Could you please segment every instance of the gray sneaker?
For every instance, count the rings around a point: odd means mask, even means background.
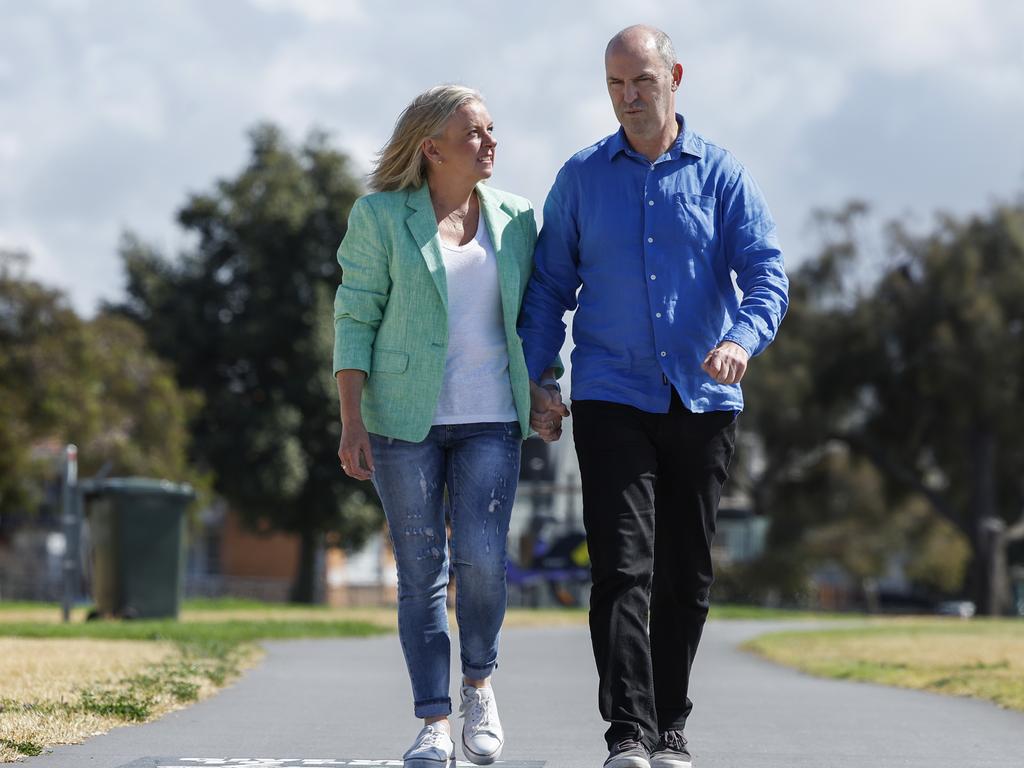
[[[611,747],[608,757],[604,763],[604,768],[651,768],[648,750],[642,742],[632,737],[627,737]]]
[[[413,744],[403,756],[404,768],[455,768],[454,744],[449,734],[442,729],[431,724],[423,727]]]
[[[477,765],[490,765],[501,755],[504,738],[493,690],[489,687],[478,688],[464,684],[461,688],[461,715],[464,719],[462,734],[462,744],[465,755],[469,761]]]
[[[662,733],[658,743],[651,755],[650,764],[652,768],[692,768],[692,759],[687,747],[687,742],[682,731],[673,730]]]

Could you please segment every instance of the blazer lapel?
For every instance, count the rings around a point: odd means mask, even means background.
[[[504,317],[507,325],[514,327],[518,319],[519,303],[520,272],[515,253],[515,232],[505,230],[512,220],[489,189],[481,183],[476,188],[479,197],[483,222],[486,226],[495,252]]]
[[[407,207],[413,209],[406,219],[406,223],[416,243],[419,248],[446,310],[448,306],[448,299],[446,279],[435,214],[430,200],[428,187],[425,182],[419,188],[409,192],[406,202]]]

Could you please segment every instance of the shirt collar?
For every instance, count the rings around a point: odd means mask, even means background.
[[[677,113],[676,120],[680,128],[678,136],[666,152],[674,159],[679,159],[683,153],[702,159],[704,153],[704,142],[698,135],[687,128],[684,117]],[[620,152],[635,153],[630,146],[626,138],[624,130],[621,126],[619,130],[608,139],[607,146],[608,156],[611,160]]]

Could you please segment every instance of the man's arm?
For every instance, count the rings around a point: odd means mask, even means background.
[[[714,366],[716,362],[735,364],[741,362],[745,371],[746,359],[762,352],[774,338],[788,305],[788,281],[773,219],[759,187],[741,165],[737,165],[736,171],[727,183],[723,192],[724,253],[729,267],[737,274],[737,285],[744,294],[734,323],[705,363]],[[738,379],[721,383],[736,383]]]
[[[580,284],[577,268],[579,235],[575,211],[575,194],[573,184],[564,166],[557,177],[544,205],[544,221],[534,253],[534,267],[524,298],[518,322],[518,332],[524,344],[524,353],[531,382],[539,383],[545,370],[556,360],[565,338],[564,313],[576,308],[576,292]]]

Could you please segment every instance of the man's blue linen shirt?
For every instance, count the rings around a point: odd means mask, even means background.
[[[536,382],[561,348],[565,335],[564,311],[577,309],[573,321],[572,398],[618,402],[662,414],[669,410],[672,384],[690,411],[743,410],[741,386],[718,384],[700,368],[706,354],[723,340],[734,341],[754,357],[772,341],[787,307],[788,284],[772,218],[757,184],[731,154],[687,130],[683,117],[676,115],[681,129],[673,146],[653,163],[630,147],[622,130],[575,154],[560,170],[546,201],[533,270],[518,322],[530,377]],[[734,271],[743,299],[738,298],[731,278]]]

